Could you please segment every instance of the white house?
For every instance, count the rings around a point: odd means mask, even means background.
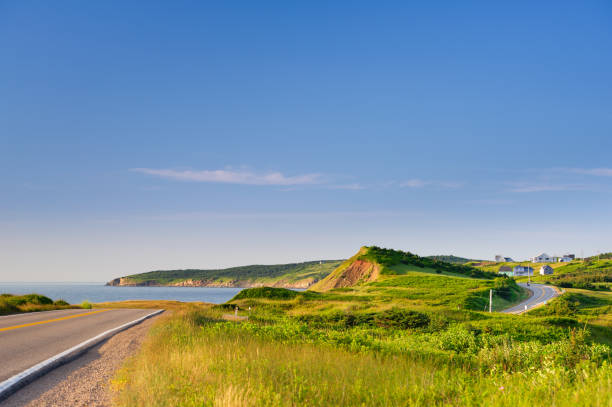
[[[548,265],[545,265],[541,267],[539,271],[540,275],[549,275],[553,274],[554,271],[553,268]]]
[[[552,257],[545,253],[543,253],[540,255],[532,258],[532,262],[535,263],[549,263],[554,261]]]
[[[516,276],[524,276],[533,275],[534,268],[528,266],[524,266],[518,265],[513,268],[513,275]]]
[[[495,262],[513,262],[513,259],[509,257],[505,257],[501,255],[496,255],[495,258]]]
[[[507,262],[513,262],[515,261],[511,258],[509,257],[504,257],[504,261]]]
[[[564,255],[557,261],[562,262],[570,262],[576,259],[574,254],[567,254],[565,255]]]

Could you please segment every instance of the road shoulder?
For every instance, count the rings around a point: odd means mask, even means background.
[[[86,406],[105,407],[111,405],[111,395],[109,382],[118,368],[120,368],[124,360],[139,349],[149,329],[158,317],[154,317],[119,333],[90,349],[78,358],[52,371],[21,389],[1,403],[1,407],[9,407],[26,406],[30,407],[71,406]]]

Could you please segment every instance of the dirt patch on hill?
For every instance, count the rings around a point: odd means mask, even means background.
[[[367,261],[361,260],[356,260],[345,269],[337,278],[333,285],[333,288],[349,287],[358,283],[362,283],[376,280],[380,274],[379,266]]]

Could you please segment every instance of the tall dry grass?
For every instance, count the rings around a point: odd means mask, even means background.
[[[155,326],[141,352],[124,367],[113,381],[117,406],[403,406],[481,405],[494,406],[531,407],[544,405],[565,406],[612,406],[612,368],[606,361],[600,367],[586,361],[574,369],[552,367],[539,369],[535,365],[532,372],[492,374],[448,361],[405,355],[383,356],[374,352],[356,353],[323,344],[282,343],[272,339],[253,335],[239,327],[224,329],[230,322],[217,322],[206,319],[217,317],[209,312],[208,317],[186,313],[176,313]]]

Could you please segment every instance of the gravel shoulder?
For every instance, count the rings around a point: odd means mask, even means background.
[[[1,403],[1,407],[61,407],[72,406],[105,407],[110,406],[112,397],[109,382],[118,368],[122,365],[126,358],[135,353],[140,347],[150,327],[160,317],[154,317],[117,334],[91,349],[75,360],[52,371],[21,389]]]

